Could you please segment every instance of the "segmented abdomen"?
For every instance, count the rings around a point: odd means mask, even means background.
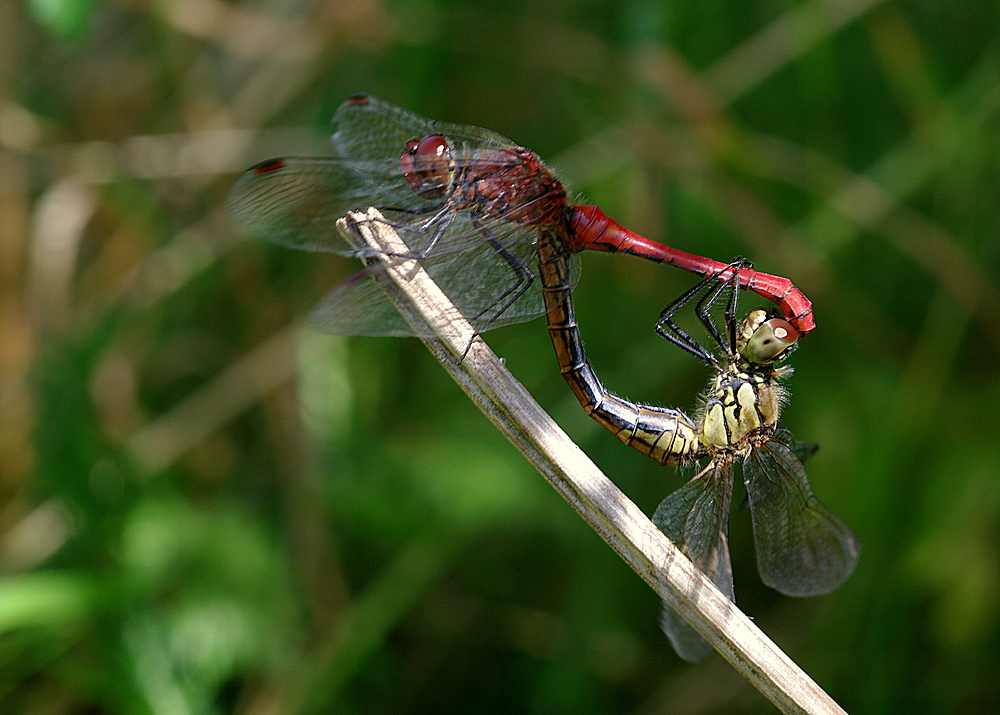
[[[665,465],[676,465],[695,459],[703,453],[695,423],[680,410],[639,405],[607,392],[598,379],[586,356],[575,318],[565,252],[567,248],[543,230],[538,243],[539,263],[550,334],[562,374],[587,413],[625,443]]]

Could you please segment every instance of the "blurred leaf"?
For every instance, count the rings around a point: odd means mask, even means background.
[[[28,6],[37,21],[54,35],[64,40],[79,40],[88,29],[90,19],[95,9],[95,0],[28,0]]]
[[[92,576],[84,573],[41,571],[0,579],[0,632],[32,626],[60,626],[86,616],[97,604],[97,597],[100,591]]]

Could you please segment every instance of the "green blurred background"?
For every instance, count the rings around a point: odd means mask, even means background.
[[[863,546],[858,571],[838,593],[806,601],[781,597],[758,581],[746,511],[733,512],[731,539],[739,605],[842,705],[852,713],[994,713],[1000,702],[1000,389],[996,356],[1000,346],[1000,8],[995,1],[632,1],[301,0],[297,2],[4,0],[0,16],[0,712],[37,714],[382,713],[769,713],[774,708],[718,657],[694,668],[677,660],[658,627],[659,600],[491,427],[415,339],[342,339],[302,328],[307,309],[356,266],[335,257],[301,254],[241,237],[222,207],[238,171],[272,155],[326,153],[331,112],[348,94],[367,90],[430,117],[487,126],[542,154],[578,195],[643,234],[723,260],[746,254],[762,270],[788,276],[814,301],[818,326],[796,353],[784,426],[822,446],[808,466],[817,495],[853,527]],[[653,334],[657,312],[694,279],[626,256],[587,255],[576,300],[588,349],[607,387],[636,400],[692,408],[709,371]],[[558,374],[542,320],[490,333],[487,341],[572,436],[647,514],[683,477],[626,448],[586,418]]]

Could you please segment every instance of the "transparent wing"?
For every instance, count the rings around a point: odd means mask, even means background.
[[[378,161],[391,158],[398,159],[408,142],[433,133],[447,137],[453,150],[490,149],[502,149],[519,148],[516,144],[494,131],[472,126],[433,120],[371,95],[356,95],[343,102],[335,112],[332,122],[335,129],[332,140],[339,156],[356,161]]]
[[[523,322],[545,312],[538,276],[537,253],[534,244],[520,239],[511,242],[481,243],[461,252],[433,254],[419,262],[478,332]],[[320,330],[335,334],[379,336],[433,336],[416,332],[406,323],[386,296],[376,278],[384,269],[381,263],[376,263],[341,283],[325,296],[314,312],[314,322]],[[571,285],[575,286],[579,277],[579,260],[575,254],[568,254]],[[510,268],[512,261],[519,265],[517,269]]]
[[[248,232],[290,248],[354,255],[373,255],[371,250],[357,250],[338,231],[335,223],[349,211],[375,206],[407,245],[407,255],[420,256],[421,263],[473,325],[482,330],[524,321],[543,312],[535,277],[534,246],[540,229],[551,231],[556,243],[569,246],[562,222],[547,223],[539,218],[549,212],[555,218],[564,205],[562,196],[541,195],[478,214],[461,201],[476,191],[455,186],[455,201],[448,192],[433,201],[416,193],[402,172],[401,156],[407,149],[407,143],[433,133],[446,137],[456,170],[454,176],[496,176],[524,166],[522,158],[503,150],[519,148],[501,135],[485,129],[430,120],[372,96],[358,94],[344,102],[334,115],[333,145],[338,156],[326,158],[295,157],[266,161],[242,174],[231,191],[228,205],[235,220]],[[371,278],[382,268],[368,268],[332,291],[317,309],[317,324],[327,332],[362,335],[406,335],[413,334]],[[529,214],[535,217],[538,225],[526,225],[516,218]],[[532,212],[528,205],[542,201]]]
[[[352,255],[356,252],[336,229],[336,221],[351,211],[377,206],[411,207],[420,202],[401,174],[398,159],[360,162],[336,158],[291,157],[271,160],[248,170],[237,180],[229,194],[228,207],[237,224],[250,234],[294,249]],[[415,214],[400,221],[404,225],[420,218]]]
[[[705,473],[668,495],[660,504],[653,517],[654,524],[731,600],[735,601],[728,541],[728,522],[733,480],[732,465],[716,460]],[[710,656],[713,649],[680,615],[664,604],[662,626],[677,654],[687,662],[698,662]]]
[[[521,225],[508,217],[523,211],[534,201],[548,202],[549,196],[542,196],[481,217],[476,222],[455,220],[457,215],[469,214],[446,202],[429,202],[415,193],[403,175],[398,162],[402,147],[393,159],[360,161],[334,157],[290,157],[266,161],[244,172],[235,183],[228,196],[228,209],[238,225],[250,234],[292,249],[353,255],[358,253],[336,229],[336,221],[349,212],[375,206],[398,232],[414,255],[420,255],[433,241],[435,253],[453,252],[499,237],[510,237]],[[485,157],[478,160],[466,159],[463,164],[476,162],[492,173],[502,173],[506,167],[498,158]],[[534,242],[533,230],[518,235],[521,240]],[[561,204],[554,201],[550,209],[553,213],[561,209]]]
[[[446,195],[434,200],[418,195],[404,175],[400,158],[407,150],[407,142],[438,132],[447,139],[457,176],[503,175],[523,164],[522,158],[498,150],[520,148],[499,134],[485,129],[430,120],[375,97],[351,97],[335,112],[334,157],[291,157],[268,160],[244,172],[235,183],[228,198],[230,212],[240,226],[253,235],[295,249],[352,255],[356,253],[335,228],[336,221],[348,212],[375,206],[398,231],[415,256],[433,244],[435,252],[457,251],[484,241],[513,234],[520,224],[509,216],[523,215],[528,205],[536,201],[545,202],[547,211],[554,213],[562,209],[562,202],[543,195],[479,217],[477,224],[453,219],[461,208]],[[519,234],[524,241],[533,237]]]
[[[820,447],[819,443],[808,441],[801,441],[796,439],[789,430],[783,429],[779,429],[774,432],[774,438],[787,445],[799,460],[804,464],[817,453]]]
[[[337,156],[324,158],[290,157],[265,161],[245,172],[235,183],[229,195],[229,210],[239,225],[249,233],[294,249],[354,254],[354,250],[335,229],[335,222],[348,212],[376,206],[405,234],[403,238],[416,254],[433,239],[441,250],[462,248],[466,243],[484,241],[482,227],[465,226],[461,231],[449,224],[445,203],[431,202],[415,193],[403,174],[400,158],[406,151],[408,142],[436,132],[446,136],[457,168],[485,165],[502,172],[505,167],[495,150],[499,148],[517,148],[511,141],[489,130],[431,120],[373,96],[351,97],[340,106],[332,119],[336,129],[332,139]],[[492,217],[492,224],[503,220],[503,215]],[[490,231],[491,221],[482,224]],[[501,227],[491,233],[505,233]]]
[[[855,536],[845,524],[815,497],[800,460],[786,444],[774,437],[753,448],[744,463],[744,478],[749,498],[759,572],[765,584],[788,596],[805,597],[828,593],[842,585],[853,572],[858,558],[859,546]]]

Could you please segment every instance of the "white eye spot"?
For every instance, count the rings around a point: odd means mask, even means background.
[[[776,338],[780,340],[784,340],[788,335],[788,331],[781,327],[779,327],[774,330],[774,334]]]

